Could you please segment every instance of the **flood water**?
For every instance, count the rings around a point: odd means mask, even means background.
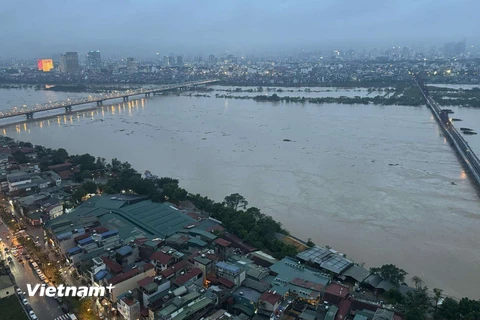
[[[311,237],[318,245],[329,245],[358,262],[365,262],[367,267],[392,263],[406,270],[410,276],[419,275],[429,286],[442,288],[448,295],[480,298],[478,289],[480,257],[479,249],[480,203],[476,189],[467,176],[455,154],[442,135],[427,107],[282,103],[215,98],[215,90],[210,97],[159,96],[117,104],[92,111],[5,127],[3,133],[13,138],[56,148],[63,147],[73,154],[82,153],[128,161],[139,171],[149,170],[158,175],[179,178],[182,187],[220,201],[226,195],[237,192],[245,196],[251,206],[256,206],[283,223],[293,234],[304,239]],[[14,90],[0,91],[1,101],[23,95]],[[479,117],[480,110],[461,109],[462,118]],[[55,93],[59,99],[73,96],[67,93]]]

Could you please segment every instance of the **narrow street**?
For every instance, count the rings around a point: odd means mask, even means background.
[[[59,305],[53,298],[35,296],[31,297],[25,294],[25,296],[39,320],[40,319],[54,319],[64,314]],[[38,277],[35,272],[25,260],[23,263],[18,262],[18,258],[13,257],[13,262],[9,264],[17,285],[23,292],[27,292],[27,284],[34,286],[37,284],[42,284],[42,281]],[[9,241],[3,236],[5,232],[10,235],[10,239],[12,239],[12,235],[4,223],[0,223],[0,232],[3,241],[0,244],[2,255],[2,257],[5,257],[5,253],[4,248],[6,247],[11,250]]]

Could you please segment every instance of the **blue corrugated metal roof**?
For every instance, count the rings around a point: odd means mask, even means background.
[[[67,253],[70,255],[77,253],[82,251],[82,249],[77,246],[75,247],[74,247],[68,250]]]
[[[126,255],[132,252],[132,248],[129,246],[124,246],[116,250],[117,253],[121,255]]]
[[[93,242],[93,239],[91,237],[87,237],[89,238],[82,239],[77,242],[81,245],[82,245],[86,244],[90,242]]]
[[[107,277],[108,273],[106,270],[101,270],[97,272],[94,277],[95,277],[96,280],[102,280],[106,275]]]
[[[70,238],[72,236],[72,232],[68,231],[69,232],[65,232],[57,235],[57,239],[60,240],[62,240]]]
[[[105,239],[118,234],[118,231],[116,230],[112,230],[105,232],[101,234],[102,238]]]
[[[240,271],[240,268],[236,266],[220,261],[221,262],[217,262],[216,266],[222,268],[231,272],[236,273]]]

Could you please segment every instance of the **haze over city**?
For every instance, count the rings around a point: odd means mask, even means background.
[[[425,320],[480,319],[479,265],[480,191],[480,41],[477,19],[480,3],[466,0],[347,1],[343,0],[169,0],[17,0],[0,5],[0,219],[0,318],[19,320]]]
[[[7,45],[2,46],[1,57],[31,58],[60,52],[71,51],[85,52],[93,49],[102,51],[106,55],[150,57],[156,53],[167,54],[171,52],[181,53],[202,54],[224,52],[255,53],[320,49],[359,49],[405,45],[441,45],[445,42],[467,39],[469,46],[478,42],[476,14],[480,8],[480,3],[471,0],[417,1],[410,0],[398,2],[374,0],[362,1],[329,0],[320,2],[311,0],[255,1],[153,1],[108,0],[102,1],[43,1],[25,0],[4,2],[0,11],[0,28],[9,32],[1,32],[0,42]]]

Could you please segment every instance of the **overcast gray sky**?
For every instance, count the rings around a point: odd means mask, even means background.
[[[34,57],[69,51],[85,52],[94,49],[101,50],[105,56],[114,54],[142,57],[154,56],[157,51],[162,54],[177,53],[205,54],[226,51],[246,53],[279,50],[354,48],[373,46],[382,47],[423,43],[429,45],[465,39],[470,46],[479,41],[479,24],[480,1],[476,0],[167,0],[1,0],[0,9],[0,57]]]

